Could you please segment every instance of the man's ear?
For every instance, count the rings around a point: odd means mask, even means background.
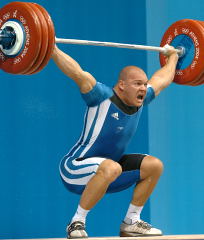
[[[120,79],[118,82],[118,88],[122,91],[123,91],[125,86],[124,81]]]

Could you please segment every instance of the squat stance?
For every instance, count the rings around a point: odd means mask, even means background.
[[[62,51],[55,47],[53,54],[53,59],[60,69],[69,77],[75,81],[79,88],[82,96],[87,105],[83,131],[79,140],[62,160],[60,164],[60,174],[67,188],[72,192],[81,194],[81,198],[76,212],[67,228],[68,238],[83,238],[88,236],[85,229],[86,216],[89,212],[103,196],[107,192],[116,192],[121,191],[137,183],[133,193],[132,199],[123,222],[120,227],[120,236],[134,236],[135,234],[148,235],[162,235],[161,230],[155,228],[140,219],[140,214],[146,201],[152,192],[163,170],[163,165],[160,160],[152,156],[141,154],[124,154],[126,147],[135,133],[144,104],[148,104],[165,88],[170,85],[174,78],[176,65],[178,60],[178,56],[173,47],[169,49],[168,59],[166,65],[155,73],[149,81],[144,71],[136,66],[127,66],[120,72],[118,80],[114,88],[112,89],[101,83],[97,82],[91,74],[82,70],[78,63]]]

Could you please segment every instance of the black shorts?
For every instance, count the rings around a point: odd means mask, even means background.
[[[118,163],[121,165],[123,173],[125,171],[140,170],[141,163],[144,157],[148,155],[145,154],[125,154],[127,155],[123,155],[123,156],[119,161]]]

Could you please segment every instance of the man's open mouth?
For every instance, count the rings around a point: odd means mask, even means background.
[[[143,100],[144,99],[144,95],[141,94],[137,96],[138,101],[139,100]]]

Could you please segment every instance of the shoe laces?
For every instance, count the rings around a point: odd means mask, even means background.
[[[146,230],[150,230],[152,227],[150,224],[142,220],[138,220],[140,221],[137,221],[133,224],[136,224],[137,227],[142,228]]]
[[[80,221],[75,221],[77,222],[74,222],[68,226],[67,230],[69,231],[67,232],[71,232],[77,230],[85,230],[85,224],[84,223]]]

